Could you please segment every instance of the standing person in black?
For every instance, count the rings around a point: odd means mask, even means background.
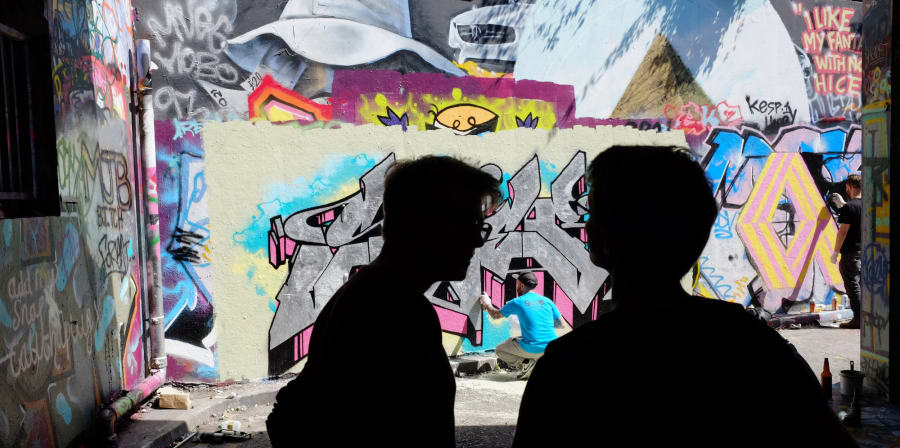
[[[388,170],[383,197],[383,247],[375,260],[355,273],[330,299],[318,317],[312,333],[307,364],[299,375],[280,390],[266,425],[273,447],[382,446],[449,447],[455,446],[454,419],[455,381],[442,342],[441,327],[434,308],[423,294],[434,282],[463,280],[476,248],[482,246],[485,211],[499,201],[498,181],[489,174],[451,157],[428,156],[412,161],[399,161]],[[383,365],[388,358],[384,347],[393,344],[401,345],[409,364],[402,369]]]
[[[839,269],[842,276],[851,307],[854,314],[851,321],[841,324],[841,328],[860,329],[860,303],[861,289],[860,285],[861,271],[861,240],[862,192],[860,175],[851,173],[846,180],[845,188],[850,200],[845,202],[837,192],[833,196],[833,201],[839,209],[838,223],[840,224],[835,242],[835,249],[832,256],[832,262],[837,262],[839,254],[840,256]]]
[[[735,303],[690,296],[679,283],[701,254],[718,211],[703,171],[686,150],[666,147],[611,147],[594,159],[588,171],[590,217],[586,224],[591,262],[609,271],[612,279],[612,310],[550,343],[534,368],[521,403],[513,447],[580,446],[636,446],[706,447],[765,446],[852,447],[856,444],[827,405],[822,389],[809,366],[779,334]]]

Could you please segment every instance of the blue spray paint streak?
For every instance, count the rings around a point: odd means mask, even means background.
[[[287,216],[297,211],[322,205],[322,198],[333,196],[347,181],[359,178],[381,161],[382,157],[374,158],[364,154],[353,156],[335,156],[328,160],[311,180],[302,177],[295,179],[291,184],[279,183],[271,184],[262,202],[257,205],[258,214],[253,216],[246,227],[234,234],[233,240],[237,245],[242,246],[252,254],[260,250],[264,252],[268,249],[268,232],[271,227],[269,219],[277,215]]]
[[[829,288],[826,296],[824,302],[825,305],[831,305],[833,301],[836,294],[834,290]]]
[[[128,278],[126,277],[122,279],[122,284],[119,293],[119,299],[123,301],[127,301],[128,283]]]
[[[196,375],[199,379],[210,380],[217,380],[219,377],[219,360],[217,354],[210,349],[214,356],[214,362],[213,366],[202,365],[198,365],[196,369]]]
[[[202,365],[197,368],[196,374],[199,379],[218,379],[218,360],[216,357],[216,367],[211,367]]]
[[[112,296],[107,295],[104,301],[102,315],[100,322],[95,334],[95,351],[100,352],[105,344],[106,330],[112,320],[114,312],[114,304]]]
[[[840,153],[844,151],[845,140],[848,135],[845,130],[832,130],[821,134],[821,147],[819,148],[820,152],[829,152]]]
[[[502,178],[500,182],[499,189],[502,194],[502,198],[505,202],[509,200],[509,195],[508,182],[511,178],[511,175],[508,173],[503,173]]]
[[[167,330],[170,325],[180,314],[185,308],[193,310],[196,306],[197,300],[196,290],[192,283],[186,280],[181,280],[177,285],[172,294],[177,296],[178,300],[167,315],[166,313],[164,320],[164,328]]]
[[[731,132],[720,132],[716,134],[712,143],[714,153],[706,165],[705,172],[707,179],[713,193],[717,192],[722,184],[729,185],[733,179],[738,163],[739,153],[743,139],[738,134]],[[753,145],[748,138],[748,145]]]
[[[56,409],[60,416],[62,417],[66,424],[70,424],[72,420],[72,411],[70,406],[66,399],[61,392],[57,394],[56,401]]]
[[[830,175],[832,182],[840,182],[846,179],[847,176],[860,170],[860,165],[862,160],[861,153],[852,153],[845,156],[844,154],[827,154],[824,158],[824,164]]]
[[[199,220],[195,221],[188,219],[192,214],[191,210],[194,205],[201,203],[205,195],[207,188],[205,181],[205,168],[201,159],[191,154],[182,154],[180,159],[180,167],[181,179],[179,188],[180,194],[177,219],[177,227],[189,231],[204,235],[197,243],[201,245],[208,244],[209,226],[209,218],[202,212]],[[212,295],[206,288],[196,269],[202,267],[208,267],[210,263],[188,263],[180,260],[183,269],[193,281],[196,288],[212,305]],[[191,167],[199,166],[202,168],[191,177]],[[172,244],[171,238],[167,250]]]
[[[505,318],[496,323],[490,321],[485,313],[483,321],[482,346],[474,346],[468,338],[463,338],[462,347],[463,352],[477,352],[492,349],[510,337],[511,322],[509,318]]]
[[[64,234],[64,245],[60,260],[56,285],[58,291],[62,291],[65,289],[69,275],[74,268],[74,266],[80,254],[79,237],[76,229],[71,223],[67,223]]]
[[[12,320],[10,315],[8,311],[2,298],[0,298],[0,324],[8,328],[12,328]]]

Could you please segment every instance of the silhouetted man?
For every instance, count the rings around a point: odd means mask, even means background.
[[[557,338],[556,328],[564,328],[561,314],[553,301],[533,291],[539,284],[536,274],[529,272],[525,272],[516,276],[516,289],[518,297],[508,302],[500,309],[495,308],[488,302],[481,303],[493,319],[497,319],[514,315],[518,318],[521,330],[521,337],[510,338],[499,344],[495,350],[498,360],[511,367],[523,369],[518,379],[527,379],[536,362],[543,354],[547,344]]]
[[[861,269],[861,227],[862,205],[861,197],[862,193],[861,178],[859,174],[850,174],[845,183],[845,188],[850,200],[845,202],[836,192],[832,200],[839,209],[838,223],[839,227],[835,241],[835,249],[832,256],[832,262],[836,262],[840,253],[839,268],[854,316],[851,321],[840,324],[841,328],[860,329],[860,301],[861,289],[860,285]]]
[[[434,282],[463,280],[476,248],[482,245],[485,212],[499,200],[498,182],[491,175],[454,158],[429,156],[413,161],[398,162],[388,171],[383,198],[383,247],[375,260],[351,276],[329,301],[315,321],[306,365],[299,375],[280,391],[266,425],[274,446],[393,446],[454,447],[454,416],[455,382],[442,342],[441,327],[434,308],[423,294]],[[405,366],[386,366],[386,347],[397,342],[403,346]]]
[[[611,273],[613,310],[550,343],[531,375],[521,405],[514,446],[726,446],[856,446],[826,403],[816,377],[795,350],[773,330],[734,303],[689,296],[679,283],[701,254],[718,211],[703,172],[685,150],[659,147],[612,147],[595,158],[588,171],[590,218],[586,224],[591,260]]]

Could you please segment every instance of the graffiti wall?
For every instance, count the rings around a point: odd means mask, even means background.
[[[159,182],[162,285],[164,302],[166,347],[168,357],[167,374],[182,379],[211,380],[216,378],[215,334],[213,324],[213,310],[209,240],[209,216],[207,208],[207,190],[204,169],[204,150],[200,140],[201,124],[193,121],[157,121],[155,126],[157,143],[157,174]]]
[[[541,271],[542,291],[552,298],[570,324],[575,325],[592,320],[609,289],[606,273],[589,262],[584,233],[585,169],[587,161],[614,142],[633,143],[685,144],[682,134],[641,131],[622,126],[561,130],[550,140],[550,131],[530,128],[484,135],[477,139],[458,136],[448,129],[422,132],[378,125],[332,129],[313,129],[245,123],[207,123],[203,132],[209,190],[227,188],[239,169],[235,159],[265,167],[265,174],[243,184],[241,191],[224,196],[210,194],[212,265],[229,267],[227,276],[214,276],[216,290],[228,290],[233,295],[253,299],[217,306],[218,350],[222,375],[231,375],[238,357],[248,360],[257,376],[287,370],[305,357],[313,322],[331,294],[343,283],[343,277],[378,255],[381,245],[379,215],[385,170],[395,159],[430,153],[453,154],[478,160],[483,169],[503,181],[505,204],[486,221],[493,227],[487,244],[478,250],[465,281],[434,284],[426,293],[440,318],[447,346],[475,350],[494,346],[508,336],[510,323],[485,317],[475,297],[486,290],[498,306],[515,297],[511,274],[525,270]],[[404,345],[402,326],[389,325],[384,333],[385,347]],[[245,151],[247,146],[264,137],[270,150],[264,154]],[[267,347],[267,351],[234,352],[234,345]],[[255,210],[253,214],[225,216],[243,208]],[[241,332],[228,331],[239,325]]]
[[[512,295],[507,275],[527,268],[540,272],[543,291],[575,326],[594,318],[609,287],[605,274],[587,263],[583,227],[583,168],[593,155],[613,144],[664,141],[687,145],[704,169],[720,210],[707,247],[690,276],[690,289],[698,295],[785,312],[812,302],[827,306],[844,293],[842,278],[830,256],[837,229],[830,193],[843,191],[845,177],[862,169],[861,95],[867,90],[884,93],[887,72],[875,79],[863,71],[861,39],[862,8],[858,2],[739,0],[700,5],[690,0],[645,0],[633,2],[433,1],[392,0],[387,2],[262,1],[252,7],[239,1],[174,0],[161,2],[137,1],[137,36],[152,40],[158,156],[167,331],[172,377],[208,380],[274,375],[302,365],[315,317],[346,274],[376,255],[380,247],[378,208],[384,170],[395,158],[424,153],[469,155],[501,181],[507,207],[491,218],[494,248],[482,249],[465,282],[435,285],[427,292],[442,322],[448,352],[491,349],[510,333],[509,323],[491,321],[473,304],[475,293],[487,290],[499,305]],[[402,349],[402,330],[389,328],[372,342]]]
[[[138,233],[141,183],[133,153],[129,87],[129,69],[133,38],[130,0],[56,0],[46,4],[34,3],[49,25],[53,74],[46,86],[54,88],[55,98],[57,172],[62,211],[59,217],[0,220],[0,367],[4,373],[0,382],[0,446],[73,446],[84,442],[85,432],[101,405],[145,377],[144,321],[141,265],[142,241]]]
[[[891,129],[892,9],[892,1],[867,1],[864,19],[865,43],[863,50],[863,62],[864,68],[862,120],[864,161],[863,178],[863,205],[862,302],[861,357],[862,369],[869,379],[869,383],[881,396],[890,396],[894,402],[898,396],[897,384],[890,384],[890,325],[898,319],[890,316],[890,252],[891,248],[890,227],[890,165],[892,138]]]
[[[848,175],[859,170],[861,161],[861,133],[858,127],[822,129],[807,125],[784,126],[775,137],[768,138],[756,130],[743,128],[714,129],[706,138],[707,151],[702,160],[707,177],[720,208],[709,242],[698,263],[694,291],[702,295],[749,305],[752,301],[772,312],[786,312],[796,302],[812,302],[830,305],[836,294],[844,294],[843,282],[836,263],[831,262],[837,231],[834,206],[824,200],[832,193],[842,191],[843,182]]]

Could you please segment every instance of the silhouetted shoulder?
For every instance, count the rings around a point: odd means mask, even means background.
[[[676,339],[696,333],[714,333],[722,335],[727,334],[734,336],[744,334],[757,336],[763,334],[783,340],[775,331],[768,328],[766,324],[750,314],[739,304],[692,296],[672,298],[672,304],[658,309],[635,311],[614,311],[598,317],[595,321],[588,323],[550,343],[547,348],[547,353],[564,353],[568,351],[600,351],[610,349],[610,345],[599,341],[620,340],[624,334],[642,341],[647,338],[660,339],[663,328],[672,328],[673,332],[666,335],[665,339]]]
[[[788,421],[825,406],[818,383],[805,362],[779,334],[735,304],[696,297],[678,297],[670,304],[654,309],[612,311],[552,342],[535,367],[524,394],[520,410],[515,446],[577,445],[617,441],[619,437],[635,440],[634,447],[668,442],[670,437],[703,422],[702,437],[692,438],[694,446],[734,446],[719,444],[734,441],[729,434],[742,433],[748,423],[764,414],[776,421]],[[575,428],[592,427],[588,434],[569,433],[562,437],[541,435],[537,428],[557,425]],[[565,415],[564,421],[546,413],[546,409],[585,408],[584,403],[593,403],[585,411]],[[782,428],[769,428],[770,433],[793,441],[797,436],[785,433]],[[560,385],[574,385],[576,393],[561,393]],[[656,430],[646,433],[647,421],[652,421]],[[788,402],[777,398],[790,395]],[[752,439],[762,444],[767,439]]]

